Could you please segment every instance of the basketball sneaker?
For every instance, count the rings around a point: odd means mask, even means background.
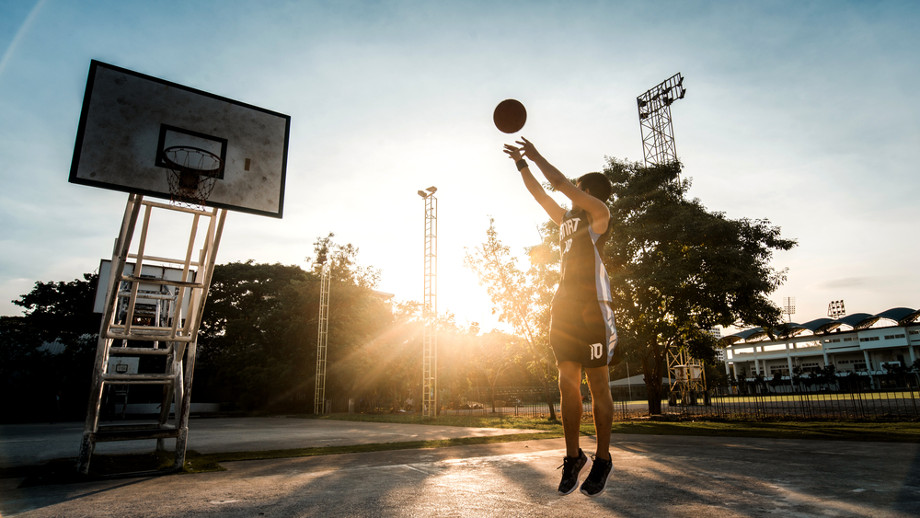
[[[567,495],[574,491],[578,484],[578,476],[581,470],[587,462],[587,457],[580,448],[578,457],[571,457],[565,456],[562,467],[563,471],[561,481],[558,487],[558,491],[564,495]]]
[[[589,474],[581,486],[580,491],[584,494],[590,497],[594,497],[603,491],[610,472],[612,468],[612,460],[607,460],[595,457]]]

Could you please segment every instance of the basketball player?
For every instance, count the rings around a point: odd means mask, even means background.
[[[560,493],[569,494],[577,487],[579,474],[588,460],[579,443],[582,402],[580,388],[582,372],[586,374],[591,395],[597,445],[591,470],[581,486],[581,493],[594,497],[603,490],[612,466],[609,449],[613,410],[608,367],[617,341],[609,282],[601,254],[608,231],[610,215],[606,202],[611,193],[611,183],[602,173],[587,173],[574,184],[544,158],[530,141],[522,137],[517,146],[505,144],[504,151],[515,163],[529,192],[560,228],[560,243],[562,254],[561,279],[552,303],[549,340],[557,363],[566,454],[563,463],[562,479],[558,487]],[[543,188],[531,172],[526,158],[533,162],[555,190],[565,195],[572,203],[571,211],[561,207]]]

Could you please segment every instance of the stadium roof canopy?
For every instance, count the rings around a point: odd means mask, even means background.
[[[876,325],[881,322],[885,327],[901,325],[906,325],[920,321],[920,310],[904,307],[898,307],[889,309],[878,314],[858,313],[845,316],[838,319],[826,318],[819,318],[802,324],[794,323],[787,323],[769,330],[759,327],[747,329],[734,334],[723,337],[720,341],[723,345],[729,345],[741,342],[750,342],[789,338],[796,336],[807,335],[827,334],[833,332],[867,329]]]

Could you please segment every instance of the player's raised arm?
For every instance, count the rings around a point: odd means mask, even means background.
[[[605,202],[579,188],[554,166],[544,158],[530,141],[522,137],[520,141],[515,142],[521,147],[516,149],[527,158],[533,161],[537,165],[541,172],[554,189],[562,193],[572,201],[574,207],[579,207],[587,212],[591,221],[592,228],[596,233],[601,234],[606,231],[610,216],[609,209]],[[560,222],[553,219],[557,224]]]
[[[504,147],[504,151],[515,163],[522,176],[525,186],[534,198],[547,213],[554,223],[560,224],[565,213],[565,209],[560,206],[543,188],[533,175],[527,163],[523,158],[522,149],[512,145],[506,144]]]

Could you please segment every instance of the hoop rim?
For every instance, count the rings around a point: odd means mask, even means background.
[[[207,150],[198,147],[186,145],[169,146],[162,150],[162,159],[165,164],[176,173],[183,174],[195,174],[205,176],[215,176],[220,172],[222,164],[219,156]],[[217,165],[217,167],[210,169],[201,169],[182,164],[178,164],[171,159],[168,153],[171,151],[177,151],[182,150],[194,151],[213,158]]]

